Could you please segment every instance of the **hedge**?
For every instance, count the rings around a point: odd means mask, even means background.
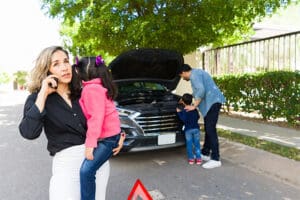
[[[241,111],[250,113],[256,111],[265,119],[285,118],[290,124],[298,123],[300,118],[300,72],[278,71],[273,72],[267,72],[251,74],[235,75],[225,75],[221,77],[213,77],[216,83],[225,95],[227,101],[225,105],[228,111],[231,109],[235,111]]]

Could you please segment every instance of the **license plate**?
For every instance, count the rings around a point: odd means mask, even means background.
[[[176,141],[176,135],[172,133],[173,134],[167,134],[159,135],[158,138],[158,145],[174,144]]]

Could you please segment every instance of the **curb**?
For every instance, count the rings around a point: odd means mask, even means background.
[[[246,119],[241,119],[233,118],[229,116],[224,116],[220,115],[219,118],[218,125],[217,123],[217,128],[221,128],[225,130],[228,130],[232,132],[253,137],[275,143],[283,146],[292,147],[299,149],[300,149],[300,144],[299,131],[294,129],[279,127],[267,124],[254,122],[250,121]]]
[[[300,189],[300,175],[299,177],[300,162],[290,159],[258,149],[250,147],[246,145],[238,143],[233,142],[225,138],[219,137],[220,148],[220,152],[221,158],[227,161],[238,165],[246,168],[257,173],[260,173],[269,176],[285,183],[292,186]]]

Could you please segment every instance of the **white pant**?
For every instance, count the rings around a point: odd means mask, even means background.
[[[50,181],[49,196],[49,200],[80,200],[80,180],[79,173],[81,165],[83,161],[84,157],[85,145],[78,145],[65,149],[60,152],[56,153],[53,159],[52,168],[52,176]],[[110,170],[109,161],[106,161],[97,172],[96,177],[96,200],[105,200],[106,193],[106,189],[108,181]]]

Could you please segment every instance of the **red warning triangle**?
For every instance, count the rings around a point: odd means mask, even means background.
[[[138,178],[134,185],[127,199],[128,200],[153,200],[152,198],[142,183]]]

